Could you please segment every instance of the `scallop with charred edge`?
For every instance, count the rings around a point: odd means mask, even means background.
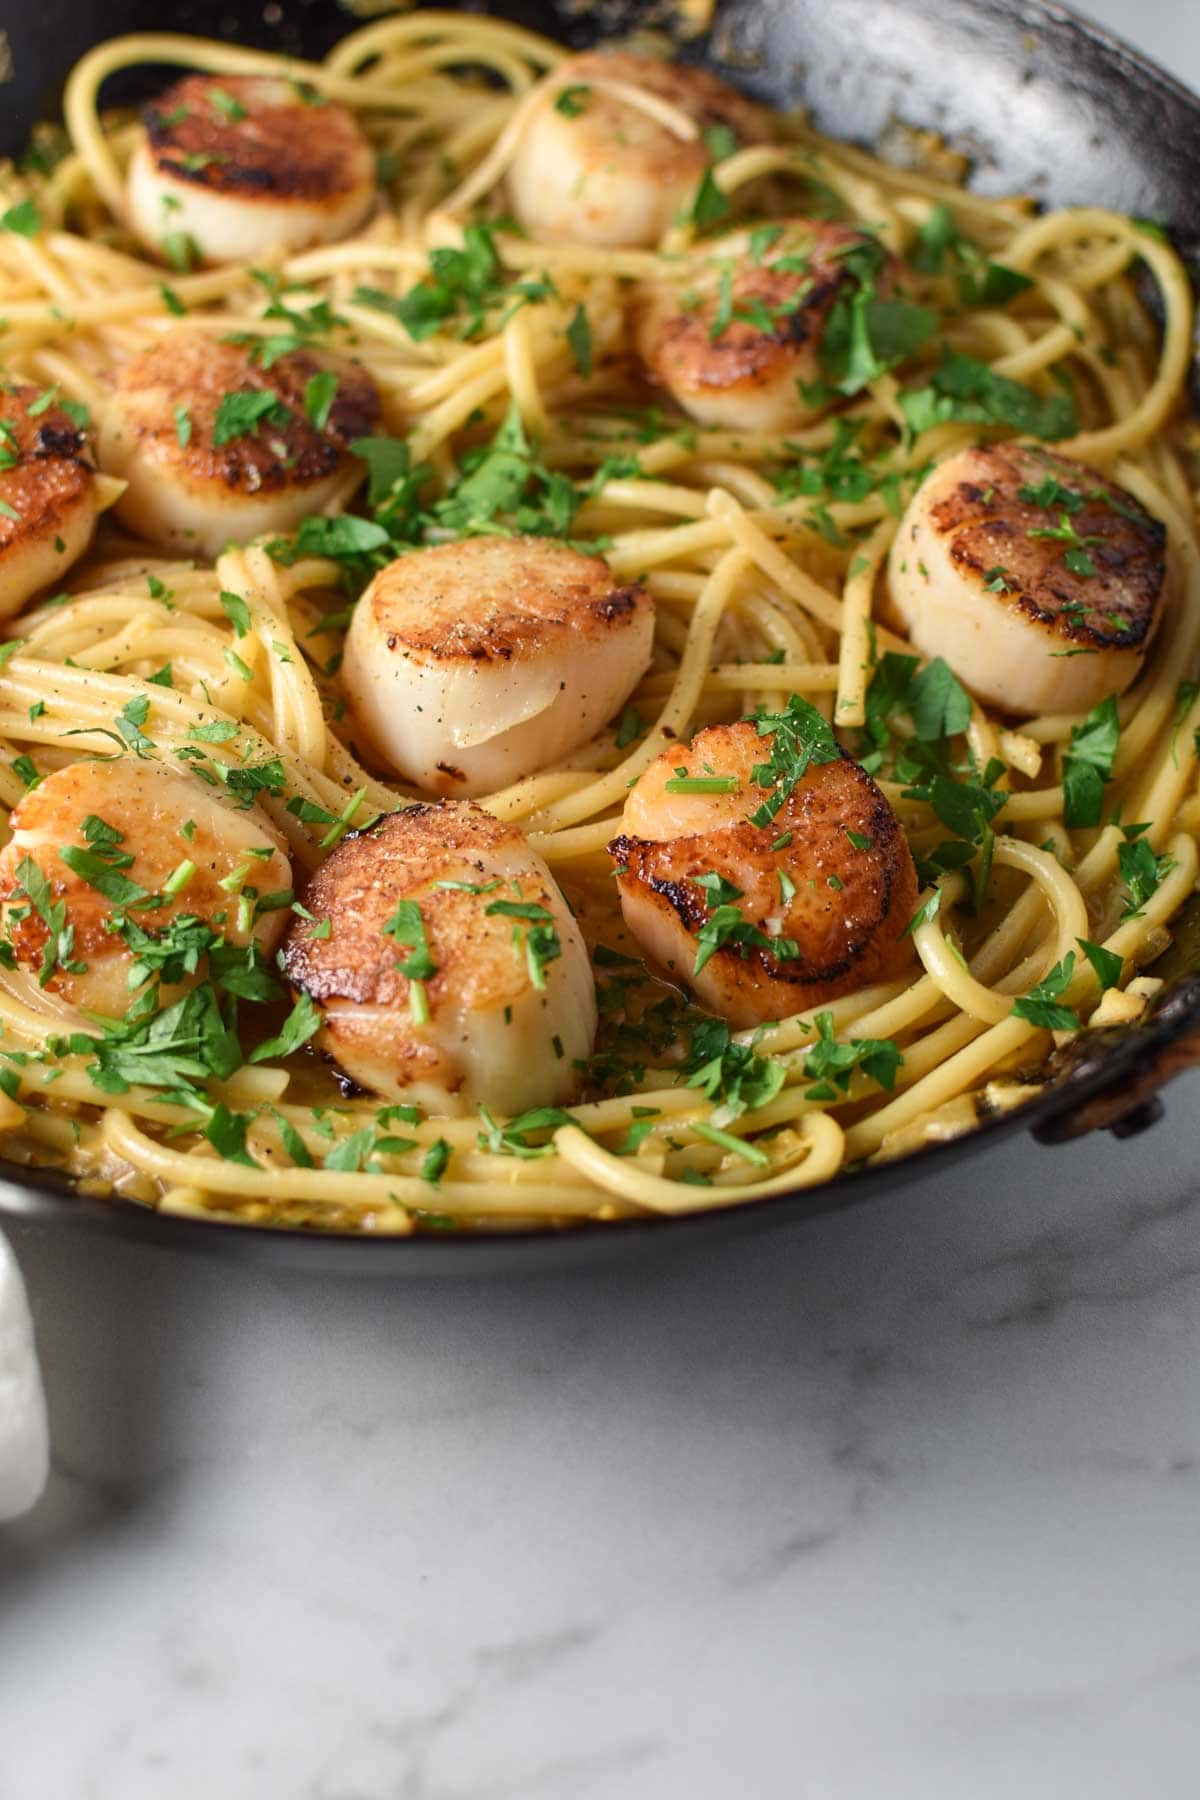
[[[596,1025],[595,994],[583,939],[543,860],[533,853],[521,832],[469,802],[439,802],[387,815],[372,831],[347,838],[315,874],[303,899],[312,919],[297,919],[284,946],[283,963],[293,986],[316,1000],[323,1018],[316,1045],[362,1088],[442,1114],[468,1113],[481,1103],[507,1115],[569,1099],[577,1086],[576,1062],[591,1054]],[[398,966],[414,959],[423,974],[410,977]]]
[[[281,937],[287,911],[270,911],[252,923],[239,921],[239,893],[252,887],[260,894],[279,893],[291,887],[291,871],[282,840],[257,807],[240,810],[192,777],[153,760],[130,757],[77,762],[51,773],[22,798],[11,816],[12,838],[0,854],[0,922],[20,966],[38,975],[50,934],[45,919],[29,902],[21,869],[30,858],[50,885],[51,905],[65,905],[65,924],[74,931],[69,960],[87,965],[77,974],[56,969],[46,984],[50,991],[85,1010],[121,1018],[130,1003],[131,953],[120,936],[107,929],[115,905],[61,858],[62,847],[94,852],[97,843],[133,860],[126,866],[108,865],[152,895],[159,895],[185,862],[195,867],[171,899],[129,914],[145,931],[160,931],[180,915],[198,916],[232,944],[246,944],[253,937],[266,955]]]
[[[363,732],[380,758],[401,776],[426,790],[460,796],[491,792],[559,759],[593,735],[616,712],[647,668],[654,628],[654,603],[641,585],[616,585],[606,562],[550,539],[479,537],[406,554],[378,574],[360,600],[347,635],[342,676]]]
[[[915,647],[928,657],[941,656],[976,696],[1014,714],[1086,711],[1110,694],[1122,693],[1137,677],[1160,621],[1167,582],[1166,530],[1132,495],[1085,465],[1043,449],[1010,443],[963,450],[939,465],[913,497],[895,540],[889,563],[890,592]]]
[[[741,431],[769,433],[795,431],[827,408],[828,398],[804,391],[820,387],[822,334],[833,304],[852,279],[845,260],[846,251],[875,244],[849,227],[817,221],[794,220],[759,229],[775,237],[754,259],[750,232],[737,232],[714,242],[703,264],[689,275],[686,288],[666,284],[644,285],[634,306],[634,342],[650,376],[691,416],[706,425]],[[878,282],[881,293],[892,285],[891,265],[885,263]]]
[[[361,224],[374,202],[374,154],[350,111],[338,104],[306,102],[294,84],[276,78],[191,75],[166,90],[145,112],[146,133],[131,157],[128,179],[129,216],[135,233],[152,250],[179,242],[208,264],[253,260],[274,247],[292,251],[342,238]]]
[[[771,751],[752,721],[697,732],[690,747],[671,748],[651,764],[627,797],[620,834],[608,847],[618,866],[618,888],[626,924],[657,964],[692,987],[702,1002],[738,1028],[792,1015],[900,972],[912,956],[911,940],[903,935],[913,914],[918,885],[908,845],[889,804],[866,772],[847,756],[808,768],[767,824],[749,822],[767,796],[751,777]],[[700,933],[719,905],[733,907],[751,933],[724,937],[696,974]],[[734,784],[725,791],[686,791],[692,781]],[[670,791],[683,778],[685,792]]]
[[[654,245],[687,205],[713,159],[712,134],[716,129],[733,144],[768,142],[774,135],[772,121],[758,108],[708,71],[639,54],[590,52],[558,66],[554,93],[548,93],[524,130],[509,172],[509,192],[515,214],[529,234],[546,239],[616,248]],[[697,136],[685,138],[651,113],[596,84],[604,81],[634,87],[683,114],[698,127]]]
[[[305,348],[286,353],[264,370],[245,346],[221,342],[187,327],[169,333],[124,366],[105,417],[99,445],[102,467],[129,483],[116,511],[132,531],[171,551],[214,558],[230,542],[242,543],[267,532],[285,532],[330,502],[344,485],[350,442],[372,431],[379,417],[379,398],[373,381],[357,363]],[[338,383],[327,416],[317,426],[308,415],[305,392],[314,375],[333,373]]]
[[[86,455],[84,433],[58,404],[46,404],[47,393],[31,385],[12,383],[0,388],[0,618],[18,612],[36,592],[56,583],[88,548],[102,504],[95,471]]]

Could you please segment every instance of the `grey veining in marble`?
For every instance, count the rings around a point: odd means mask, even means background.
[[[1194,1800],[1200,1760],[1200,1077],[1173,1090],[1166,1123],[1143,1139],[1043,1150],[1018,1141],[895,1201],[731,1248],[559,1278],[412,1286],[320,1282],[24,1228],[15,1235],[41,1336],[57,1463],[49,1495],[31,1517],[0,1532],[0,1800],[831,1800]],[[1200,84],[1200,27],[1190,7],[1098,1],[1092,6]]]

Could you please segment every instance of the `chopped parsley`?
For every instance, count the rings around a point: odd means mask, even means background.
[[[1078,431],[1078,414],[1072,397],[1065,391],[1043,397],[1022,384],[996,373],[987,363],[946,350],[928,385],[903,392],[899,400],[909,430],[914,437],[950,421],[999,426],[1045,440],[1066,438]]]
[[[419,905],[412,900],[400,900],[392,917],[382,928],[384,935],[393,937],[398,944],[409,948],[411,954],[396,961],[395,968],[410,981],[409,1004],[413,1021],[418,1024],[426,1023],[429,1017],[428,1000],[424,984],[438,972],[431,953],[424,920]]]
[[[0,226],[7,230],[28,238],[36,236],[42,228],[42,220],[38,209],[33,199],[25,199],[9,207],[0,217]]]
[[[275,393],[268,389],[248,388],[224,392],[219,403],[213,429],[213,446],[219,448],[243,436],[257,435],[260,426],[264,421],[281,428],[289,422],[291,415]]]
[[[1080,1030],[1080,1019],[1075,1011],[1061,1003],[1061,997],[1069,987],[1073,976],[1076,961],[1074,952],[1068,952],[1029,993],[1013,1002],[1012,1015],[1038,1027],[1050,1030],[1075,1031]]]
[[[1080,938],[1076,942],[1095,973],[1102,993],[1119,984],[1124,964],[1123,958],[1118,954],[1090,941]]]
[[[688,1054],[683,1065],[688,1087],[700,1090],[718,1105],[717,1119],[727,1122],[745,1112],[760,1109],[777,1096],[786,1080],[786,1066],[780,1059],[759,1056],[753,1046],[736,1042],[727,1023],[718,1019],[702,1018],[691,1027]]]
[[[842,753],[828,721],[812,704],[793,693],[783,713],[769,714],[760,709],[751,716],[760,737],[772,737],[768,760],[755,766],[751,773],[751,782],[761,790],[768,790],[768,798],[749,816],[751,824],[767,826],[786,803],[809,767],[839,760]]]
[[[226,616],[234,627],[236,635],[239,639],[248,634],[251,628],[251,618],[248,605],[244,598],[231,592],[223,590],[218,595],[220,605]]]
[[[592,93],[591,87],[586,84],[573,84],[562,88],[556,96],[554,102],[554,109],[564,117],[572,119],[578,117],[587,109]]]
[[[310,377],[305,387],[305,410],[309,421],[315,430],[322,433],[326,430],[338,389],[338,378],[333,372],[324,369]]]
[[[862,1038],[839,1043],[836,1039],[832,1012],[820,1012],[814,1018],[817,1040],[807,1053],[803,1066],[804,1074],[815,1082],[815,1087],[806,1090],[806,1098],[829,1101],[847,1093],[854,1071],[859,1068],[885,1090],[892,1091],[903,1056],[894,1041]]]
[[[1105,785],[1111,777],[1114,759],[1119,745],[1120,727],[1116,697],[1110,695],[1093,709],[1080,724],[1073,728],[1069,748],[1064,754],[1063,771],[1064,819],[1069,828],[1092,828],[1101,823]]]
[[[1121,915],[1123,920],[1140,917],[1146,902],[1152,897],[1165,877],[1176,865],[1174,859],[1168,855],[1156,855],[1147,839],[1140,836],[1134,841],[1121,844],[1118,848],[1118,860],[1121,876],[1125,885],[1127,903]]]
[[[584,307],[581,302],[577,307],[566,329],[567,341],[579,373],[586,380],[591,376],[593,368],[593,347],[589,319]]]

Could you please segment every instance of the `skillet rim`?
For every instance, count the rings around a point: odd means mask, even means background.
[[[313,1270],[323,1257],[331,1273],[477,1274],[494,1271],[498,1260],[529,1271],[571,1263],[600,1268],[626,1252],[686,1245],[839,1212],[936,1174],[1026,1127],[1046,1143],[1074,1135],[1070,1121],[1110,1095],[1145,1064],[1166,1066],[1152,1086],[1166,1082],[1188,1058],[1187,1044],[1200,1033],[1200,980],[1188,975],[1169,984],[1161,1013],[1148,1023],[1111,1034],[1110,1046],[1048,1083],[1036,1097],[1004,1114],[984,1119],[968,1132],[890,1162],[854,1170],[814,1186],[694,1213],[576,1224],[515,1232],[428,1232],[396,1237],[221,1221],[157,1211],[132,1201],[81,1194],[66,1175],[0,1162],[0,1223],[67,1223],[167,1248],[188,1248]],[[1052,28],[1060,37],[1091,46],[1103,89],[1118,90],[1127,81],[1147,94],[1160,94],[1188,119],[1200,139],[1200,96],[1108,27],[1054,0],[949,0],[949,11],[1015,31]],[[559,12],[563,35],[578,39],[582,17],[591,43],[604,39],[607,26],[549,0],[549,10]],[[689,59],[722,61],[704,54],[702,38],[684,46]],[[1049,85],[1063,89],[1062,69],[1054,68]],[[632,22],[628,12],[613,23],[622,30]],[[471,11],[452,2],[438,10]],[[1200,212],[1192,228],[1200,236]]]

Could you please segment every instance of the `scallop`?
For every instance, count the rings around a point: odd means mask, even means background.
[[[299,918],[288,935],[281,961],[295,989],[312,997],[322,1013],[316,1046],[359,1086],[394,1101],[416,1104],[434,1113],[461,1114],[482,1104],[507,1115],[569,1099],[578,1085],[578,1064],[591,1054],[598,1015],[588,959],[578,928],[546,866],[516,827],[499,821],[469,801],[442,801],[386,815],[373,830],[346,838],[314,875],[303,900],[311,919]]]
[[[861,766],[840,751],[772,790],[755,779],[772,754],[772,742],[752,720],[700,730],[689,747],[669,748],[652,763],[627,796],[620,834],[610,843],[624,920],[654,963],[691,988],[703,1004],[740,1029],[798,1013],[903,971],[914,953],[905,932],[914,912],[918,881],[906,839],[883,793]]]
[[[20,967],[45,980],[48,990],[85,1011],[123,1018],[131,998],[132,953],[110,926],[115,911],[125,911],[146,932],[157,932],[184,915],[204,921],[230,944],[243,945],[254,939],[266,955],[282,935],[287,912],[273,909],[255,918],[255,899],[291,888],[291,870],[280,836],[257,807],[241,810],[192,776],[153,759],[130,756],[73,763],[50,773],[21,799],[10,818],[12,838],[0,854],[0,925]],[[111,901],[88,877],[106,871],[135,885],[157,904]],[[58,960],[44,909],[61,905],[70,948],[60,938]],[[61,853],[69,846],[89,856],[87,873],[70,866]],[[45,883],[45,907],[33,906],[31,893]]]
[[[889,560],[890,594],[915,647],[929,658],[941,656],[975,696],[1017,716],[1088,710],[1110,694],[1120,694],[1137,678],[1160,623],[1168,581],[1165,528],[1131,494],[1086,465],[1037,447],[1008,443],[964,449],[940,464],[917,491],[902,520]]]
[[[358,603],[346,638],[342,679],[364,736],[380,760],[410,783],[431,792],[463,797],[493,791],[565,756],[596,733],[624,702],[648,665],[654,629],[654,602],[638,583],[618,585],[605,561],[551,539],[487,537],[413,551],[380,570]]]
[[[251,261],[274,249],[293,251],[343,238],[362,223],[375,201],[375,165],[372,150],[351,112],[341,105],[306,98],[299,86],[279,78],[188,75],[162,94],[145,112],[146,131],[131,157],[128,175],[128,211],[133,230],[148,248],[211,264]]]
[[[343,494],[352,462],[347,446],[373,429],[379,417],[379,395],[369,375],[355,362],[304,347],[280,356],[265,369],[248,346],[217,341],[193,327],[175,329],[125,364],[106,413],[98,444],[102,467],[128,482],[116,512],[133,532],[170,552],[213,559],[229,544],[289,530]],[[337,381],[329,406],[313,405],[312,381],[332,376]]]
[[[530,235],[547,240],[617,248],[655,245],[690,203],[710,163],[739,145],[770,141],[774,128],[767,114],[708,71],[630,52],[589,52],[560,64],[550,88],[523,131],[508,176],[509,196],[518,221]],[[645,97],[648,110],[627,96],[630,89]]]
[[[0,392],[0,618],[17,613],[38,591],[60,585],[63,575],[88,549],[99,514],[110,498],[86,454],[84,432],[49,392],[29,384],[7,383]]]
[[[676,281],[644,285],[634,306],[634,342],[647,372],[690,416],[706,425],[747,432],[782,433],[798,430],[828,407],[829,397],[821,388],[823,332],[836,299],[852,283],[847,254],[862,249],[879,262],[880,292],[892,285],[892,268],[871,238],[846,226],[798,218],[726,236],[707,247],[703,262],[689,270],[685,287]]]

